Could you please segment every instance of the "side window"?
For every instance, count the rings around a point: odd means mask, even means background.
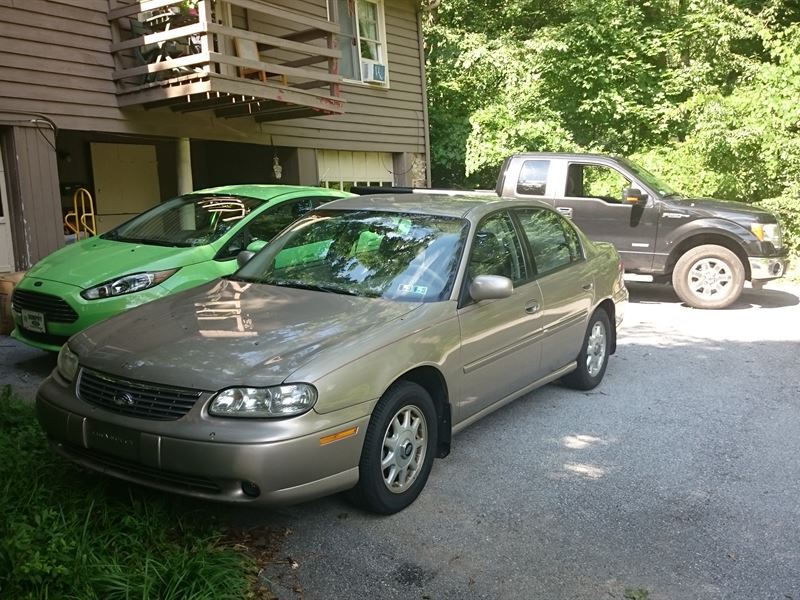
[[[622,203],[622,190],[631,186],[631,182],[618,171],[610,167],[592,164],[570,164],[568,169],[565,193],[566,197],[575,197],[598,198],[610,203]]]
[[[516,192],[521,195],[544,196],[545,192],[550,163],[548,160],[526,160],[521,167],[520,173],[517,184]]]
[[[522,255],[520,243],[509,215],[505,212],[500,212],[485,219],[479,226],[474,236],[468,267],[468,275],[470,279],[480,275],[498,275],[508,277],[515,283],[524,280],[527,275]]]
[[[525,232],[534,260],[538,274],[548,273],[583,258],[581,245],[577,233],[564,219],[548,209],[531,209],[520,209],[515,211]]]

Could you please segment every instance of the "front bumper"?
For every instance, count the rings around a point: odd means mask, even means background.
[[[788,266],[788,261],[783,257],[777,257],[755,258],[748,258],[751,274],[751,280],[759,280],[764,281],[778,278],[783,276]]]
[[[246,419],[215,419],[204,414],[203,400],[184,417],[174,421],[153,421],[118,415],[80,401],[58,376],[51,376],[40,387],[36,401],[37,417],[56,451],[79,465],[124,480],[169,492],[209,500],[266,506],[291,504],[349,489],[358,482],[358,465],[368,422],[372,403],[321,415],[312,411],[294,419],[241,423]],[[352,427],[358,427],[357,435],[326,444],[320,439]],[[231,442],[231,431],[224,431],[238,425],[259,435],[233,433],[242,439]],[[297,423],[297,437],[287,436],[292,421]]]

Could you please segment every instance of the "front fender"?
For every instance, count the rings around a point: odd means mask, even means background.
[[[711,237],[725,238],[739,247],[749,256],[774,256],[778,254],[771,243],[764,243],[758,240],[750,230],[735,222],[726,219],[710,217],[687,222],[669,232],[662,241],[661,248],[665,254],[671,254],[676,248],[680,248],[688,239],[698,237],[703,238],[703,243],[713,243]]]

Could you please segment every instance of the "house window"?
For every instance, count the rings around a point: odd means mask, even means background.
[[[341,50],[340,73],[343,78],[374,84],[384,85],[388,83],[385,36],[385,28],[383,0],[337,0],[340,25],[339,46]]]

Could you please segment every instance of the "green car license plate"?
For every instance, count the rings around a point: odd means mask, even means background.
[[[46,333],[46,326],[45,315],[40,312],[32,311],[23,309],[21,312],[22,318],[22,324],[24,328],[30,331],[42,333]]]

